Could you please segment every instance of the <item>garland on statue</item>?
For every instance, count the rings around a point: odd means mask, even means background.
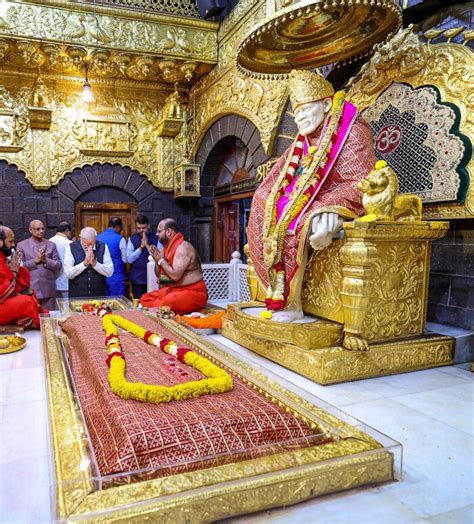
[[[284,168],[273,188],[266,203],[263,230],[263,257],[265,266],[268,270],[270,283],[268,288],[265,303],[268,311],[282,310],[285,306],[287,292],[285,267],[282,257],[284,241],[289,226],[293,221],[303,210],[318,188],[321,179],[324,175],[332,147],[336,140],[344,105],[345,94],[342,90],[334,94],[330,117],[330,123],[323,133],[319,148],[315,146],[309,147],[307,154],[303,158],[305,137],[301,135],[297,136]],[[297,181],[293,188],[288,202],[281,216],[277,220],[277,203],[284,194],[287,187],[292,183],[296,177]]]
[[[112,314],[110,308],[105,305],[102,305],[96,309],[96,314],[101,317],[104,331],[106,335],[105,342],[108,356],[106,362],[109,367],[108,379],[112,390],[116,395],[124,399],[131,399],[143,402],[161,403],[198,397],[207,394],[215,394],[230,391],[233,387],[232,377],[226,372],[203,357],[187,348],[178,347],[177,343],[144,328],[120,316]],[[127,331],[148,344],[158,347],[165,353],[175,356],[181,362],[197,370],[208,378],[171,386],[149,385],[138,382],[134,383],[127,381],[125,356],[120,341],[117,326]]]

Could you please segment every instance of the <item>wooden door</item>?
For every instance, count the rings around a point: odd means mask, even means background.
[[[232,252],[239,250],[240,236],[239,230],[240,221],[239,217],[240,211],[240,205],[238,201],[231,201],[229,202],[216,202],[215,205],[215,260],[228,263],[231,259]]]
[[[239,250],[239,229],[240,231],[239,222],[239,215],[240,209],[239,202],[228,202],[223,207],[224,211],[223,218],[223,236],[224,240],[223,245],[223,256],[224,262],[230,262],[232,253]]]
[[[108,226],[110,218],[115,217],[120,217],[122,221],[123,227],[122,235],[126,238],[130,237],[134,232],[134,226],[137,213],[137,203],[126,204],[120,203],[77,203],[75,211],[75,221],[76,237],[78,238],[80,231],[83,227],[93,227],[99,233],[105,230]]]

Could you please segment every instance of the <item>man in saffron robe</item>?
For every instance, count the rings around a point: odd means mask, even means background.
[[[363,212],[361,194],[356,187],[357,183],[369,174],[376,164],[371,130],[361,118],[355,106],[345,100],[342,92],[334,94],[332,86],[319,73],[293,70],[290,76],[290,98],[299,132],[294,143],[271,170],[254,194],[247,232],[250,255],[257,275],[267,294],[266,303],[267,309],[272,311],[272,321],[291,322],[303,317],[301,292],[309,245],[316,251],[327,247],[338,234],[345,219],[354,219]]]
[[[20,266],[21,262],[21,256],[17,253],[13,254],[13,249],[15,245],[14,234],[10,228],[4,226],[0,226],[0,325],[15,324],[26,327],[30,326],[35,328],[39,328],[40,323],[39,319],[40,307],[33,290],[30,286],[30,276],[28,270]],[[6,261],[9,256],[10,260]]]
[[[174,313],[184,315],[203,308],[207,301],[207,290],[204,282],[200,259],[194,247],[188,242],[184,240],[184,234],[180,233],[176,223],[172,218],[167,218],[158,223],[157,234],[159,240],[164,247],[162,251],[154,246],[150,246],[150,253],[155,261],[155,272],[162,287],[158,290],[144,294],[141,298],[141,304],[146,307],[169,306]]]

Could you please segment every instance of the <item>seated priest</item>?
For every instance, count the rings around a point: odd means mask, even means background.
[[[15,324],[25,327],[32,326],[30,327],[39,328],[40,323],[39,319],[40,307],[37,299],[30,285],[30,275],[28,270],[20,266],[21,262],[21,256],[17,253],[12,253],[15,243],[13,231],[9,228],[4,226],[0,226],[0,325]]]
[[[96,230],[91,227],[86,227],[81,230],[79,239],[73,242],[67,246],[64,258],[64,271],[69,281],[69,298],[86,297],[106,297],[106,277],[110,277],[114,271],[113,263],[107,245],[103,242],[96,240],[97,234]]]
[[[150,246],[150,253],[155,262],[155,271],[161,286],[159,290],[144,294],[141,298],[141,304],[145,307],[169,306],[175,314],[184,315],[203,308],[207,301],[207,290],[204,282],[200,259],[195,249],[189,242],[185,241],[183,236],[174,220],[167,217],[158,224],[157,235],[164,248],[160,250],[154,246]]]

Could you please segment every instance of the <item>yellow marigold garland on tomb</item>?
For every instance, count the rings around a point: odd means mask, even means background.
[[[143,402],[161,403],[198,397],[207,394],[225,393],[233,388],[233,380],[229,374],[203,357],[189,349],[180,347],[174,342],[148,330],[118,315],[113,315],[108,307],[103,305],[96,309],[96,314],[102,318],[102,323],[106,336],[105,342],[108,356],[106,361],[110,368],[108,378],[112,391],[118,396],[124,399],[131,399]],[[138,382],[134,383],[127,381],[125,356],[120,345],[118,326],[150,344],[157,347],[166,353],[174,356],[180,361],[197,370],[207,378],[171,386],[150,385]]]

